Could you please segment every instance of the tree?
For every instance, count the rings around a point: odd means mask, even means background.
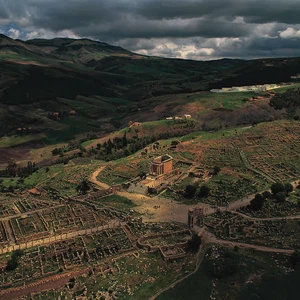
[[[16,163],[17,162],[11,161],[13,162],[9,162],[8,167],[7,165],[6,170],[10,177],[15,177],[17,175],[17,171],[18,167]]]
[[[63,152],[62,148],[56,148],[52,150],[52,155],[59,155],[63,154]]]
[[[195,195],[197,190],[196,186],[192,185],[187,185],[185,189],[185,196],[188,198],[193,198]]]
[[[11,258],[7,261],[6,270],[7,271],[11,271],[16,269],[18,265],[18,263],[20,256],[24,253],[20,250],[16,250],[12,252]]]
[[[255,211],[259,211],[263,206],[264,202],[264,197],[260,194],[256,194],[254,200],[253,198],[250,202],[250,206],[251,210]]]
[[[87,179],[83,179],[77,186],[76,188],[77,192],[82,194],[86,194],[87,191],[91,189],[89,181]]]
[[[198,197],[203,198],[207,198],[210,192],[210,188],[208,186],[204,185],[202,185],[199,190],[198,195],[197,193]]]
[[[284,187],[285,187],[285,190],[287,197],[289,194],[290,193],[293,191],[293,185],[289,183],[286,183]]]
[[[280,192],[285,192],[285,187],[282,183],[276,182],[277,183],[273,183],[271,186],[271,190],[274,195],[275,195]]]
[[[262,194],[263,198],[265,199],[269,199],[270,198],[272,194],[268,191],[264,191]]]
[[[122,139],[123,147],[126,147],[128,143],[126,133],[125,131],[123,138]]]
[[[130,150],[126,148],[124,151],[124,156],[128,156],[132,154],[131,153]]]
[[[188,249],[193,252],[197,252],[198,251],[201,244],[201,238],[198,234],[194,233],[193,234],[190,240],[188,240]]]
[[[219,171],[220,173],[221,168],[219,166],[215,166],[214,169],[213,173],[214,175],[218,175]]]
[[[278,192],[277,194],[276,192],[275,198],[277,201],[277,202],[281,203],[285,201],[286,197],[286,192]]]
[[[300,93],[300,89],[292,89],[285,92],[286,93],[279,94],[272,98],[270,102],[270,106],[280,110],[281,109],[285,108],[292,112],[296,110],[297,107],[300,107],[300,96],[299,98]]]

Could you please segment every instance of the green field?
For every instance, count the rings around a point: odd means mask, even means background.
[[[41,134],[30,135],[18,136],[8,136],[0,138],[0,148],[4,148],[11,147],[28,142],[36,140],[40,140],[44,138],[45,138],[45,134],[41,133]]]
[[[300,88],[300,83],[292,83],[291,85],[285,86],[271,90],[271,92],[274,92],[275,94],[278,93],[283,93],[287,91],[288,90],[293,89]]]
[[[247,92],[225,93],[214,93],[210,92],[212,93],[199,94],[199,96],[196,95],[190,98],[190,101],[194,100],[203,104],[206,109],[222,108],[227,109],[231,109],[233,110],[241,107],[245,105],[245,103],[242,99],[248,99],[252,97],[256,97],[260,95],[260,93],[251,92]]]
[[[108,196],[100,199],[99,198],[98,202],[105,205],[109,205],[122,210],[128,210],[136,206],[132,201],[127,198],[115,194],[115,195]]]
[[[85,142],[82,143],[81,146],[84,147],[84,148],[88,146],[98,140],[96,139],[92,139],[94,140],[89,140]]]

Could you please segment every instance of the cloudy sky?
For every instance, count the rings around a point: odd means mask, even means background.
[[[14,38],[25,39],[63,37],[79,38],[86,37],[121,46],[129,50],[142,54],[202,60],[206,60],[226,57],[246,59],[264,57],[300,56],[300,0],[0,0],[0,32]]]

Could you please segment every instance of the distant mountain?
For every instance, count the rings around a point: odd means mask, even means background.
[[[289,81],[291,76],[300,73],[300,58],[256,60],[250,61],[225,59],[214,61],[197,61],[143,56],[106,43],[85,39],[56,38],[51,40],[37,39],[27,41],[15,40],[0,34],[0,135],[7,134],[15,132],[16,127],[26,126],[40,130],[46,130],[57,127],[56,123],[48,122],[47,115],[54,111],[66,111],[70,109],[77,108],[87,124],[91,120],[99,125],[103,118],[112,118],[112,123],[117,127],[125,124],[127,116],[134,116],[136,108],[145,105],[154,97],[170,94],[190,93],[228,86],[274,83]],[[120,106],[127,106],[129,110],[121,114],[117,112]],[[103,101],[108,104],[100,109]],[[159,104],[154,100],[151,105]]]

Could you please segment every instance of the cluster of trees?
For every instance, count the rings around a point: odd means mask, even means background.
[[[117,159],[128,156],[135,153],[140,150],[144,149],[148,145],[158,140],[163,139],[168,139],[174,137],[185,135],[193,131],[193,127],[189,127],[185,128],[181,128],[175,129],[171,131],[158,133],[143,137],[139,137],[138,133],[140,132],[136,128],[136,135],[130,138],[127,137],[126,131],[122,137],[116,137],[107,141],[102,144],[98,143],[96,148],[90,149],[89,154],[94,155],[96,159],[99,159],[108,161]]]
[[[259,211],[263,207],[265,200],[271,196],[271,193],[266,191],[261,194],[256,194],[254,198],[250,201],[250,205],[247,207],[254,211]],[[270,195],[267,194],[269,193]]]
[[[196,185],[187,185],[185,188],[183,195],[186,199],[187,198],[191,199],[195,197],[200,198],[207,198],[209,195],[211,190],[210,189],[208,186],[203,184],[203,185],[200,186]],[[222,169],[218,166],[215,166],[212,171],[211,175],[215,176],[218,175],[221,170]],[[196,175],[192,172],[190,172],[189,175],[190,177],[194,177]]]
[[[287,196],[293,191],[293,186],[289,183],[284,184],[278,182],[271,185],[271,192],[267,191],[265,191],[261,194],[256,194],[254,198],[250,201],[250,205],[247,207],[254,211],[258,211],[263,208],[266,199],[274,199],[279,203],[281,203],[285,201]]]
[[[285,108],[288,112],[292,112],[296,111],[296,109],[300,107],[300,89],[291,89],[293,90],[289,90],[284,93],[280,94],[278,94],[271,99],[270,102],[270,106],[274,107],[276,109],[280,109],[278,110]]]
[[[6,270],[7,271],[11,271],[16,269],[18,265],[19,259],[23,254],[24,253],[20,250],[16,250],[12,252],[11,258],[7,261]]]
[[[69,145],[66,147],[60,148],[56,148],[51,151],[53,156],[57,155],[64,156],[64,152],[65,153],[72,150],[76,149],[80,149],[82,153],[86,151],[84,147],[80,146],[82,145],[77,143],[77,145],[76,146],[72,145],[74,146],[69,146]]]
[[[64,149],[62,148],[56,148],[52,150],[52,155],[62,155],[64,153]]]
[[[86,151],[82,144],[83,143],[90,140],[98,138],[99,137],[95,134],[87,134],[86,137],[82,138],[79,140],[76,139],[71,141],[65,146],[53,149],[52,151],[52,155],[58,155],[63,156],[64,154],[65,153],[72,150],[79,149],[83,152],[85,152]]]
[[[33,173],[38,170],[38,168],[35,164],[34,162],[29,161],[27,164],[27,166],[22,167],[15,162],[13,161],[11,162],[9,162],[8,166],[7,166],[5,171],[6,171],[7,176],[12,177],[19,177],[24,178],[29,176]]]
[[[191,199],[195,197],[200,198],[206,198],[208,197],[210,192],[210,188],[208,186],[204,185],[202,185],[199,187],[196,185],[187,185],[184,191],[184,194],[183,194],[185,198]]]
[[[292,184],[288,183],[284,184],[279,182],[272,184],[271,189],[272,195],[277,201],[278,202],[284,202],[287,196],[293,191],[293,187]]]
[[[139,128],[129,128],[128,132],[134,130],[134,135],[128,139],[126,131],[122,137],[116,137],[103,143],[98,143],[96,147],[92,147],[88,152],[82,145],[83,142],[88,140],[97,138],[97,134],[89,134],[85,138],[78,140],[74,140],[64,147],[56,148],[52,150],[52,155],[59,155],[60,157],[56,163],[67,163],[69,159],[77,157],[89,156],[97,159],[109,161],[114,160],[131,155],[160,139],[167,139],[173,137],[181,136],[194,132],[195,124],[193,120],[175,120],[177,121],[172,121],[174,126],[169,131],[157,133],[147,136],[139,136]],[[80,153],[73,154],[71,158],[64,153],[75,149],[81,149]]]
[[[136,137],[133,139],[127,139],[127,135],[126,132],[125,132],[122,138],[118,137],[113,138],[113,140],[110,139],[102,144],[97,144],[97,150],[99,150],[103,149],[103,154],[107,154],[108,155],[123,149],[127,147],[129,143],[134,145],[140,143],[137,143],[138,136],[134,136]]]
[[[13,184],[9,185],[5,184],[3,179],[0,179],[0,193],[14,193],[15,189],[22,188],[22,186],[24,182],[24,178],[28,177],[29,176],[38,170],[38,168],[35,164],[34,162],[28,161],[27,166],[23,166],[23,167],[19,165],[15,162],[13,161],[10,162],[9,162],[6,168],[0,172],[0,176],[3,177],[19,177],[17,181],[16,180],[17,185]],[[13,182],[13,179],[10,180]]]

